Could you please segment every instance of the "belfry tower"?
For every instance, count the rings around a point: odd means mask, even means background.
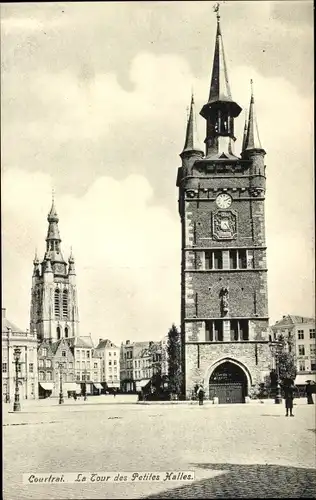
[[[220,402],[245,402],[264,380],[269,373],[270,352],[268,342],[267,272],[264,211],[265,197],[265,152],[260,143],[255,116],[253,91],[251,90],[250,106],[245,128],[241,156],[234,153],[234,123],[242,108],[233,100],[229,82],[218,10],[217,6],[217,30],[209,96],[200,113],[206,122],[205,152],[198,143],[195,122],[194,100],[192,96],[184,147],[181,155],[182,165],[178,170],[177,185],[179,189],[179,210],[182,228],[181,291],[181,324],[184,382],[184,391],[187,398],[191,397],[196,384],[203,383],[206,397]]]
[[[53,342],[62,338],[69,338],[79,336],[78,326],[79,322],[76,283],[75,261],[72,252],[69,258],[67,264],[63,257],[61,250],[61,240],[58,225],[59,220],[53,199],[52,206],[47,218],[48,222],[48,230],[46,240],[46,252],[41,263],[36,254],[33,263],[33,271],[31,297],[30,325],[31,331],[36,331],[39,340],[49,339]]]

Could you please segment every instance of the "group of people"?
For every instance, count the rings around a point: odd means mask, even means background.
[[[290,381],[285,381],[283,384],[283,388],[285,403],[286,412],[286,416],[290,416],[289,415],[293,417],[293,407],[296,388],[293,381],[289,380]],[[307,404],[314,404],[313,398],[314,388],[310,381],[308,381],[306,385],[305,392],[307,399]]]
[[[294,384],[293,380],[286,380],[282,385],[284,396],[285,402],[286,416],[294,417],[293,411],[293,407],[296,388]],[[308,381],[305,389],[307,400],[307,404],[314,404],[313,397],[314,390],[313,386],[310,381]],[[199,401],[199,405],[203,405],[205,394],[205,392],[202,384],[195,386],[195,392],[197,396]]]

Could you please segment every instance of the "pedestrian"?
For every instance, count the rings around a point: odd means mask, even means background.
[[[77,395],[75,391],[73,394],[73,398],[76,402],[77,398]]]
[[[198,397],[199,401],[199,405],[203,405],[204,397],[204,390],[202,385],[201,384],[197,392]]]
[[[293,383],[291,383],[284,386],[285,408],[286,406],[286,416],[289,416],[289,412],[290,412],[290,416],[294,417],[293,412],[293,408],[294,392],[295,388]]]
[[[305,392],[306,392],[307,400],[307,404],[314,404],[313,398],[312,393],[313,395],[313,389],[312,385],[310,381],[307,381]]]

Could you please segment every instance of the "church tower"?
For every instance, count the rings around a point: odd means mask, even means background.
[[[79,336],[78,326],[79,324],[76,281],[75,261],[72,252],[68,260],[68,263],[64,260],[61,249],[61,241],[58,224],[59,220],[53,199],[52,206],[47,218],[48,222],[48,230],[46,240],[46,252],[41,263],[36,254],[33,263],[33,271],[31,297],[30,328],[32,332],[36,331],[39,340],[49,339],[53,342],[63,338],[70,338]]]
[[[182,230],[181,261],[181,327],[184,382],[184,391],[187,398],[191,398],[195,385],[203,383],[206,397],[221,402],[246,402],[269,374],[270,351],[268,341],[267,273],[264,211],[265,199],[265,152],[260,143],[255,116],[253,90],[251,94],[249,113],[246,120],[241,156],[234,153],[234,123],[242,108],[233,100],[228,75],[219,15],[217,6],[217,30],[209,96],[200,113],[206,122],[205,153],[199,145],[196,133],[194,102],[192,97],[184,148],[181,154],[182,165],[178,170],[177,185],[179,189],[179,209]]]

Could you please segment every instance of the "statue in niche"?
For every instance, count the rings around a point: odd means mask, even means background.
[[[220,292],[221,304],[221,312],[222,316],[228,315],[227,314],[229,310],[229,288],[227,287],[223,287]]]

